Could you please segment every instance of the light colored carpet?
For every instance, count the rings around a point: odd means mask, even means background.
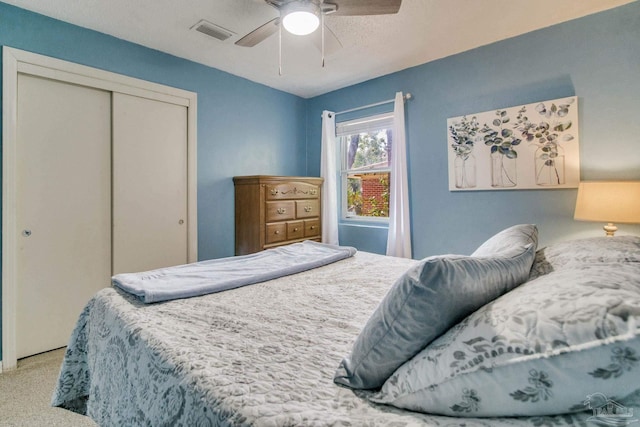
[[[18,361],[18,369],[11,371],[6,371],[0,374],[0,427],[32,427],[36,426],[93,427],[98,426],[91,419],[60,408],[54,408],[50,406],[51,397],[56,383],[65,349],[63,348],[27,358]]]

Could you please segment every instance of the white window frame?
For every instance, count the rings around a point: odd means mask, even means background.
[[[393,112],[367,116],[338,123],[336,123],[336,138],[340,146],[339,172],[341,189],[340,194],[341,220],[345,222],[358,222],[384,224],[388,224],[389,217],[358,216],[348,215],[347,196],[347,178],[350,173],[357,172],[353,169],[346,169],[347,155],[348,148],[346,142],[346,137],[350,135],[361,133],[371,133],[383,129],[391,129],[393,134],[395,133]],[[370,173],[381,172],[391,174],[391,166],[384,168],[371,169]]]

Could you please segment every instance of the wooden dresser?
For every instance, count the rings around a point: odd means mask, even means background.
[[[322,178],[304,177],[269,176],[261,175],[257,176],[241,176],[233,178],[235,189],[235,255],[242,255],[257,252],[272,247],[308,240],[321,241],[321,200]]]

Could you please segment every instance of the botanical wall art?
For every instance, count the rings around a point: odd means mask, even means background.
[[[447,119],[449,175],[449,187],[450,191],[471,190],[534,189],[573,188],[578,187],[580,176],[579,161],[578,112],[578,97],[570,97],[455,117]]]

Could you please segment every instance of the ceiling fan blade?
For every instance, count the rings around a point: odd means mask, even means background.
[[[278,28],[280,23],[280,19],[281,18],[277,17],[262,25],[235,42],[235,44],[240,46],[247,47],[252,47],[261,42],[278,31]]]
[[[367,15],[374,15],[393,14],[397,13],[403,0],[328,0],[324,3],[332,3],[337,5],[337,10],[330,15],[335,16],[344,16]]]

